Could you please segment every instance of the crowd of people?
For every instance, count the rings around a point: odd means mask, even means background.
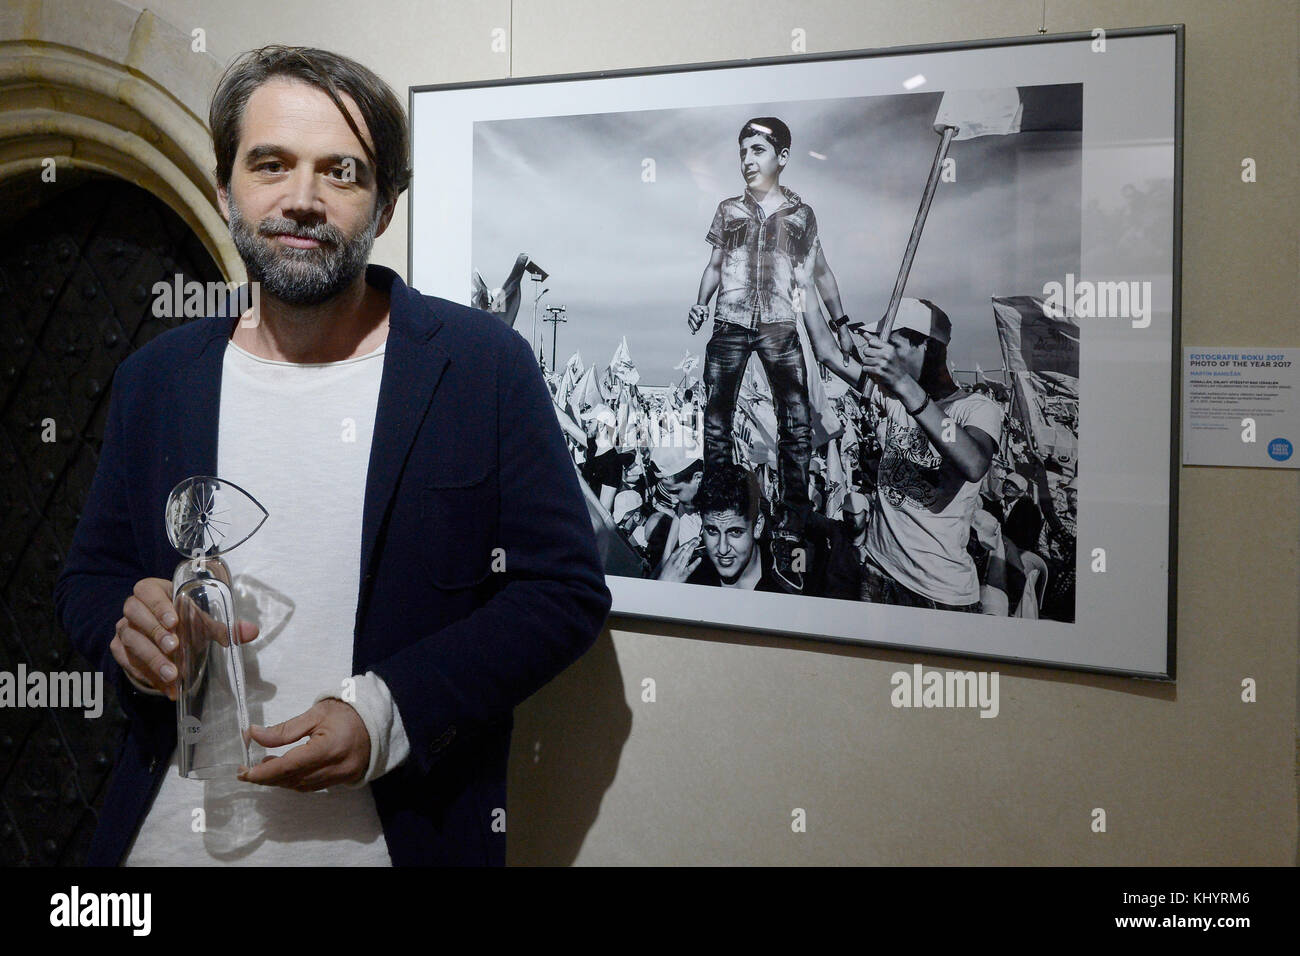
[[[959,386],[953,399],[974,402],[1000,438],[985,476],[970,486],[973,500],[960,506],[971,514],[958,553],[942,564],[933,543],[890,531],[891,489],[903,486],[919,497],[914,478],[900,475],[900,462],[889,463],[890,429],[887,398],[865,399],[860,393],[824,380],[826,415],[810,457],[803,588],[793,592],[775,571],[771,542],[781,496],[774,403],[760,373],[751,365],[741,386],[735,409],[732,460],[706,470],[703,445],[707,387],[688,370],[674,386],[642,387],[624,341],[610,364],[584,369],[577,354],[547,377],[607,560],[607,572],[678,582],[947,609],[975,603],[951,596],[952,584],[969,567],[981,613],[1074,620],[1074,484],[1049,481],[1048,468],[1034,456],[1005,384],[984,379]],[[872,521],[880,525],[875,561],[867,548]],[[924,454],[900,459],[902,468],[925,463]],[[917,504],[892,493],[898,508]],[[881,461],[885,461],[885,492],[881,487]],[[891,585],[901,577],[906,593]]]

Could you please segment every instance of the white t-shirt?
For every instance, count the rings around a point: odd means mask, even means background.
[[[980,600],[977,571],[966,549],[973,515],[978,505],[980,482],[966,482],[953,466],[946,464],[923,430],[898,401],[875,392],[884,407],[877,427],[882,453],[865,545],[867,557],[905,587],[942,604],[967,605]],[[988,434],[996,444],[1000,441],[1003,412],[997,404],[981,394],[959,392],[935,404],[958,426],[972,425]]]
[[[267,727],[301,714],[322,697],[343,694],[343,681],[352,676],[353,632],[359,586],[363,503],[385,346],[361,356],[330,363],[300,364],[258,358],[230,342],[224,358],[220,405],[217,475],[248,491],[269,513],[259,531],[225,558],[232,571],[237,617],[259,624],[259,636],[242,649],[251,722]],[[192,780],[179,777],[175,753],[159,791],[125,861],[126,865],[392,865],[368,783],[308,793],[229,780]],[[371,672],[356,677],[354,705],[371,735],[370,781],[407,757],[410,748],[387,686]],[[253,764],[268,752],[254,743]]]

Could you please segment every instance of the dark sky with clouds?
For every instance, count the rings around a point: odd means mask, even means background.
[[[794,145],[781,180],[814,208],[827,258],[850,316],[874,323],[885,310],[938,141],[932,125],[941,94],[916,94],[522,119],[477,123],[474,136],[473,263],[492,288],[502,282],[517,252],[526,252],[551,274],[542,304],[566,305],[569,322],[559,327],[559,363],[578,348],[585,363],[607,362],[624,334],[645,383],[660,384],[680,377],[672,369],[687,349],[702,356],[710,325],[693,337],[685,321],[711,250],[704,238],[719,200],[742,193],[736,136],[750,116],[777,115],[791,127]],[[1081,166],[1078,130],[986,137],[952,144],[957,181],[940,183],[905,294],[932,299],[949,313],[954,327],[951,355],[958,368],[1001,366],[990,301],[992,295],[1040,294],[1044,283],[1079,271]],[[532,283],[526,280],[517,328],[528,337],[532,328]],[[643,160],[655,162],[655,182],[642,182]],[[550,364],[550,326],[540,323]]]

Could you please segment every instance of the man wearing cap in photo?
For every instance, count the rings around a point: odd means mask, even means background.
[[[866,537],[862,599],[878,603],[980,612],[980,587],[974,563],[967,550],[973,516],[980,503],[979,490],[1001,436],[1002,409],[986,396],[961,390],[947,371],[947,349],[951,336],[951,321],[943,311],[927,300],[903,298],[888,342],[871,334],[862,353],[864,373],[882,387],[872,397],[879,414],[877,436],[883,449]]]
[[[1002,519],[1008,517],[1015,506],[1027,493],[1029,488],[1029,480],[1017,472],[1010,472],[1003,479],[1001,487],[1001,503]]]
[[[675,443],[653,445],[650,458],[656,473],[656,482],[649,498],[655,511],[639,531],[656,574],[677,546],[698,536],[700,528],[700,518],[694,501],[702,480],[704,462],[698,445],[681,446]]]
[[[1008,470],[1002,465],[995,462],[981,488],[981,507],[995,517],[1001,525],[1020,496],[1027,492],[1029,484],[1027,479],[1023,476]]]
[[[624,469],[635,456],[632,452],[621,453],[613,446],[617,423],[616,414],[606,405],[600,404],[583,415],[587,438],[586,457],[580,470],[583,477],[606,510],[610,510],[615,496],[621,485]]]
[[[635,520],[637,514],[643,503],[641,495],[635,490],[626,489],[617,493],[614,499],[611,514],[614,524],[624,530],[630,533],[632,528],[630,523]]]

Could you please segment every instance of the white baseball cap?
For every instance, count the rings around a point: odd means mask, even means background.
[[[703,460],[696,444],[684,447],[673,444],[660,444],[652,447],[650,455],[651,460],[655,465],[661,478],[667,478],[679,473],[695,462]]]
[[[951,332],[951,323],[946,314],[937,308],[927,304],[918,299],[905,297],[900,302],[893,326],[893,331],[904,329],[913,330],[946,345],[950,342]],[[875,330],[877,334],[881,333],[884,321],[883,317]]]
[[[613,520],[617,523],[642,504],[642,499],[640,494],[634,490],[626,489],[616,495],[613,502],[612,514]]]
[[[1003,494],[1007,493],[1008,486],[1016,489],[1020,495],[1027,494],[1029,487],[1029,481],[1023,476],[1018,473],[1012,472],[1007,475],[1003,480]]]

